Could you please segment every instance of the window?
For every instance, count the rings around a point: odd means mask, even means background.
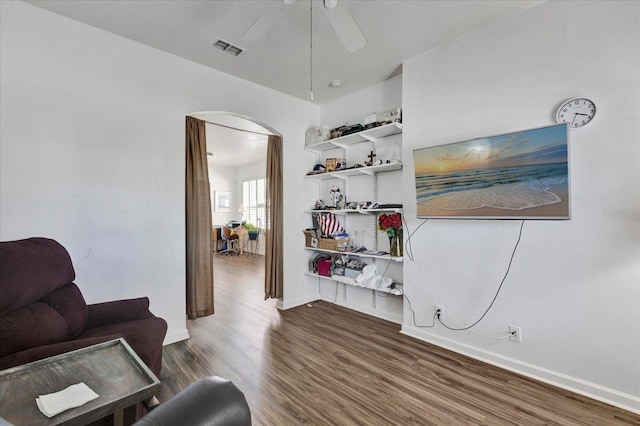
[[[245,211],[243,219],[261,228],[265,225],[265,179],[257,179],[255,180],[243,181],[243,203],[245,207]]]

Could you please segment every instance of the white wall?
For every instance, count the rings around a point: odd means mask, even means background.
[[[236,176],[237,172],[237,168],[217,165],[216,166],[209,164],[209,173],[211,197],[212,209],[212,225],[222,225],[227,223],[231,220],[238,218],[237,207],[238,199],[242,195],[237,193]],[[230,212],[224,212],[216,211],[214,207],[215,201],[215,191],[232,192]]]
[[[43,235],[58,240],[69,250],[76,270],[78,284],[89,303],[129,297],[150,296],[152,311],[170,323],[166,343],[187,337],[185,314],[184,151],[184,115],[196,111],[230,111],[269,125],[283,135],[285,225],[297,230],[303,228],[300,212],[309,205],[302,195],[307,187],[300,177],[307,171],[305,163],[312,160],[312,155],[300,152],[306,129],[319,122],[319,107],[23,3],[1,1],[0,6],[0,237],[3,241]],[[302,236],[297,232],[285,234],[285,296],[282,307],[309,300],[309,295],[299,284],[307,262],[300,249]]]
[[[405,302],[402,332],[598,398],[640,412],[640,143],[640,2],[548,2],[520,14],[403,63],[405,213],[413,230],[417,227],[412,162],[413,149],[553,124],[555,110],[563,100],[576,96],[593,98],[598,108],[595,120],[584,128],[572,131],[570,147],[572,219],[568,221],[526,221],[511,271],[492,309],[475,329],[489,336],[505,336],[511,323],[522,328],[522,343],[486,338],[468,331],[450,331],[441,327],[419,328],[431,323],[435,303],[445,305],[445,322],[454,327],[474,322],[488,307],[505,272],[519,229],[519,221],[430,220],[415,235],[412,243],[416,262],[405,261],[405,291],[416,313],[416,326]]]
[[[347,96],[337,99],[322,106],[321,113],[321,124],[334,128],[343,125],[350,124],[363,123],[364,118],[375,113],[380,113],[402,106],[402,74],[380,83]]]

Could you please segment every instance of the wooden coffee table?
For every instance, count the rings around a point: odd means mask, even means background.
[[[160,381],[124,340],[121,338],[5,370],[0,371],[0,425],[7,423],[17,425],[83,425],[114,413],[116,420],[122,422],[122,410],[136,403],[151,398],[159,386]],[[35,398],[41,395],[59,391],[82,381],[100,396],[96,399],[91,401],[80,407],[70,409],[50,418],[41,413],[36,405]]]

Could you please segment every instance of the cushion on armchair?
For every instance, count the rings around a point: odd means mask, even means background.
[[[75,272],[68,252],[56,241],[44,238],[29,238],[29,239],[0,243],[0,295],[0,315],[25,306],[42,298],[75,279]]]
[[[89,310],[84,298],[76,284],[70,283],[56,290],[52,293],[44,297],[41,301],[49,306],[56,311],[59,315],[63,317],[68,327],[68,338],[72,339],[80,335],[87,325],[88,314]]]
[[[77,286],[72,283],[59,288],[52,293],[37,301],[0,316],[0,356],[38,346],[61,342],[77,337],[84,329],[87,323],[88,309],[87,305]]]
[[[0,356],[16,352],[38,346],[61,342],[67,340],[68,332],[68,328],[64,318],[46,304],[39,302],[35,302],[9,313],[0,316]]]

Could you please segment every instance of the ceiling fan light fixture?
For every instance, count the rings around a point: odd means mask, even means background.
[[[326,9],[333,10],[337,5],[337,0],[324,0],[324,6]]]
[[[323,0],[321,9],[330,23],[339,38],[349,53],[354,53],[360,50],[367,44],[367,40],[344,1],[332,0]],[[242,36],[244,40],[251,42],[261,41],[279,22],[288,12],[295,8],[290,7],[296,0],[269,1],[270,5]],[[309,0],[310,5],[319,0]]]

